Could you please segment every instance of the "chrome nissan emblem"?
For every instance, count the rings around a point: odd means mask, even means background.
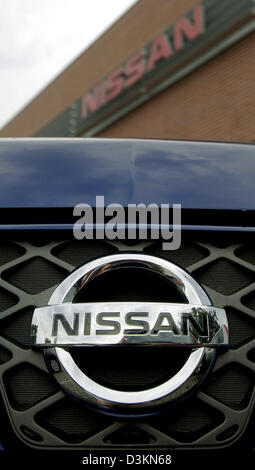
[[[52,295],[47,306],[35,309],[31,329],[31,342],[34,347],[42,349],[49,368],[64,391],[88,406],[103,412],[119,416],[142,416],[154,413],[169,404],[188,395],[197,388],[213,365],[217,348],[228,346],[228,325],[225,309],[214,307],[203,288],[184,270],[172,263],[157,257],[141,254],[118,254],[100,258],[86,264],[71,273],[56,289]],[[70,354],[69,349],[77,346],[87,348],[85,352],[88,358],[93,354],[93,347],[107,346],[116,348],[116,355],[120,347],[130,348],[134,345],[144,347],[185,347],[191,350],[186,362],[174,376],[157,386],[141,391],[120,391],[103,386],[90,378],[77,365]],[[103,273],[119,268],[138,267],[149,270],[163,277],[182,294],[188,303],[128,302],[111,302],[73,303],[78,292],[89,282]]]

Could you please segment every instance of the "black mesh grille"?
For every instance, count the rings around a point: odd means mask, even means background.
[[[0,287],[0,313],[1,313],[15,305],[18,301],[18,297],[14,295],[10,292]]]
[[[37,247],[42,247],[48,244],[50,240],[48,239],[44,239],[40,238],[40,239],[33,240],[29,240],[29,242],[32,246]]]
[[[111,425],[112,421],[111,419],[83,408],[74,402],[67,399],[65,399],[60,401],[57,405],[51,406],[37,415],[36,420],[39,424],[52,432],[65,441],[71,443],[77,443],[81,442],[86,438],[95,433]]]
[[[221,433],[217,436],[217,440],[220,442],[228,440],[234,436],[238,431],[239,430],[239,426],[238,425],[234,425],[230,427],[225,431]]]
[[[87,241],[79,242],[72,241],[64,244],[52,250],[52,252],[55,256],[71,265],[76,267],[95,258],[109,255],[114,253],[119,250],[114,247],[110,245],[103,242],[91,242]]]
[[[31,440],[37,442],[42,442],[43,440],[43,438],[37,433],[29,428],[30,427],[25,426],[21,426],[21,432],[27,437]]]
[[[200,261],[209,255],[209,251],[201,246],[196,245],[192,244],[183,243],[181,250],[173,250],[166,251],[162,250],[162,244],[158,243],[144,249],[144,252],[167,259],[172,262],[186,268]]]
[[[156,440],[151,434],[146,432],[134,425],[125,425],[114,432],[110,434],[106,437],[105,442],[114,445],[131,445],[138,444],[142,445],[154,443]]]
[[[50,448],[55,446],[50,437],[55,436],[61,441],[61,447],[85,446],[88,438],[89,447],[115,446],[120,447],[138,445],[148,447],[167,445],[167,447],[211,446],[226,445],[236,438],[246,425],[253,401],[255,361],[255,261],[253,245],[240,240],[234,245],[226,233],[223,240],[219,233],[216,238],[212,236],[206,240],[184,241],[178,251],[163,251],[160,243],[123,244],[91,241],[81,242],[70,240],[54,241],[44,238],[29,242],[11,242],[0,244],[0,279],[5,280],[0,290],[0,362],[3,368],[3,383],[8,400],[10,412],[22,411],[25,422],[17,425],[17,432],[30,441]],[[41,353],[30,349],[30,325],[34,307],[47,304],[51,292],[74,268],[94,258],[116,253],[120,250],[144,252],[165,258],[187,269],[196,280],[204,285],[215,306],[226,308],[230,333],[230,350],[221,353],[213,371],[195,397],[153,418],[141,419],[137,422],[117,422],[112,418],[91,411],[68,398],[64,399],[53,377],[48,373]],[[137,390],[150,387],[173,375],[185,361],[185,351],[167,351],[158,349],[138,352],[128,350],[106,351],[102,349],[73,352],[76,362],[93,378],[104,385],[125,390]],[[141,275],[127,274],[132,281],[124,281],[117,272],[117,278],[101,278],[103,282],[91,286],[78,301],[113,300],[183,301],[154,280],[141,283]],[[27,414],[35,404],[38,408],[34,421]],[[226,407],[239,413],[233,417],[226,413]],[[15,426],[15,413],[12,417]]]
[[[66,274],[64,270],[57,266],[47,261],[40,257],[36,257],[19,265],[6,271],[3,275],[4,279],[20,289],[31,294],[36,294],[57,284],[61,282],[65,278]]]
[[[247,357],[248,355],[248,357],[250,361],[255,363],[255,349],[253,349],[249,351]]]
[[[11,368],[4,376],[4,380],[9,400],[14,409],[19,410],[25,410],[55,393],[58,391],[58,387],[55,381],[47,374],[28,364],[19,364],[21,365]]]
[[[196,277],[200,283],[205,285],[216,291],[225,295],[231,295],[252,283],[255,279],[255,277],[253,273],[224,259],[220,259],[202,268],[195,273]]]
[[[251,398],[254,387],[254,377],[244,368],[237,364],[231,364],[212,375],[210,382],[204,389],[207,394],[220,401],[233,409],[240,410],[247,406]]]
[[[231,244],[231,240],[227,239],[221,234],[219,236],[215,233],[214,232],[213,236],[207,238],[207,243],[209,243],[214,247],[223,249],[229,247]]]
[[[5,243],[1,245],[0,258],[0,265],[3,265],[23,255],[26,251],[24,248],[16,244],[12,243]]]
[[[240,258],[251,264],[255,265],[255,249],[253,244],[246,244],[246,245],[236,250],[236,255]]]
[[[0,364],[3,364],[7,362],[11,359],[12,355],[10,351],[9,351],[5,348],[1,346],[0,347]]]
[[[186,403],[179,409],[166,414],[163,421],[161,417],[153,421],[154,426],[165,432],[175,439],[181,442],[194,442],[200,437],[218,426],[224,419],[224,415],[214,410],[214,409],[195,399]]]
[[[251,293],[247,295],[242,298],[242,303],[249,308],[254,311],[255,311],[255,293],[253,290]]]
[[[229,327],[230,343],[231,347],[236,348],[250,341],[255,338],[255,319],[248,316],[244,316],[241,311],[235,309],[230,307],[226,307],[225,309],[227,313]]]
[[[31,346],[30,333],[31,323],[34,310],[34,307],[29,307],[24,309],[23,309],[4,320],[0,321],[0,329],[1,335],[12,341],[16,343],[22,347],[27,348]]]

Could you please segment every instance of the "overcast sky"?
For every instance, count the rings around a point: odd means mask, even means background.
[[[0,76],[0,129],[21,110],[30,100],[93,42],[96,38],[138,0],[0,0],[0,59],[1,63]]]

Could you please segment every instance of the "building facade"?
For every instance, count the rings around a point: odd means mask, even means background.
[[[59,137],[82,136],[158,138],[251,142],[255,141],[255,112],[254,108],[255,94],[255,0],[156,0],[140,0],[46,88],[22,111],[0,131],[0,137]]]

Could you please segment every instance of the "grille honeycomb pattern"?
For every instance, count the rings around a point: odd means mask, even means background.
[[[242,240],[234,244],[217,234],[217,239],[211,236],[209,241],[184,241],[178,251],[163,251],[160,242],[140,242],[131,246],[121,242],[92,241],[80,242],[72,240],[53,241],[41,240],[2,242],[0,246],[0,323],[0,368],[2,393],[18,434],[24,441],[35,447],[59,448],[104,447],[166,447],[201,448],[225,446],[233,442],[246,428],[254,400],[255,344],[255,250],[251,244]],[[153,418],[147,418],[142,421],[129,423],[112,419],[88,410],[65,396],[47,370],[42,354],[30,348],[29,331],[34,308],[47,304],[56,285],[78,266],[94,258],[115,253],[119,251],[137,251],[165,258],[185,268],[202,284],[215,305],[226,309],[230,331],[230,349],[219,354],[212,373],[197,393],[180,407]],[[98,374],[109,383],[112,377],[99,370]],[[116,383],[122,383],[116,371]]]

